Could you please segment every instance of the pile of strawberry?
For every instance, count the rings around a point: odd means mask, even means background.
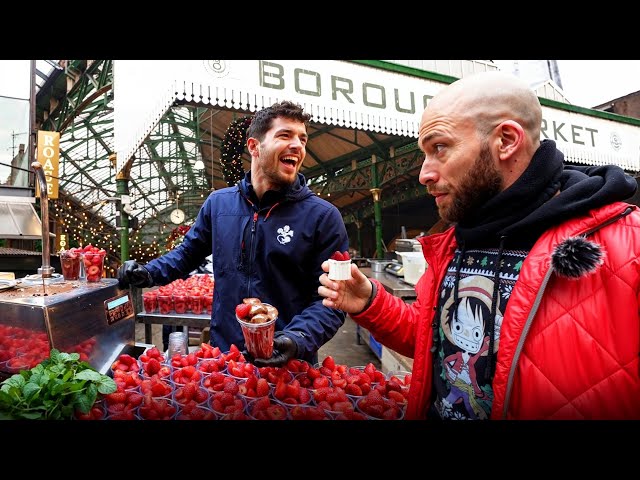
[[[350,256],[348,251],[343,252],[341,253],[340,251],[336,251],[331,255],[330,259],[337,261],[347,261],[351,260]]]
[[[98,282],[102,277],[104,259],[106,255],[106,251],[104,249],[100,249],[90,244],[88,244],[79,251],[81,251],[86,273],[86,278],[88,282]]]

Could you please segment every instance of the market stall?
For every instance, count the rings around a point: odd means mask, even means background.
[[[135,327],[133,305],[127,292],[118,288],[117,280],[103,278],[103,269],[106,252],[90,245],[74,253],[72,263],[62,263],[63,274],[56,273],[50,262],[48,235],[49,237],[47,190],[42,166],[36,161],[32,165],[40,183],[43,249],[41,266],[36,273],[17,279],[5,279],[0,281],[0,373],[4,376],[34,367],[48,356],[51,349],[80,353],[80,360],[85,360],[101,373],[107,372],[114,358],[125,351],[133,352],[135,348]]]

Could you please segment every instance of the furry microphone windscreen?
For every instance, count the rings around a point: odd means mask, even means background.
[[[565,240],[556,246],[552,255],[552,266],[558,275],[566,278],[575,279],[593,272],[603,263],[603,252],[601,246],[594,242],[588,240],[583,237],[573,237]]]

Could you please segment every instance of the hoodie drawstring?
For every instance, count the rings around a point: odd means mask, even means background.
[[[453,318],[455,320],[457,320],[457,314],[460,300],[458,290],[459,290],[460,274],[462,262],[464,256],[466,251],[465,243],[461,241],[460,246],[460,255],[457,260],[455,270],[454,293],[454,300],[453,307],[454,305]]]
[[[495,357],[494,353],[495,333],[495,323],[496,311],[498,303],[501,265],[501,259],[503,252],[506,236],[501,236],[498,250],[494,280],[494,286],[492,298],[491,311],[489,319],[488,331],[489,333],[489,348],[487,356],[487,365],[485,371],[485,381],[490,382],[493,376]]]

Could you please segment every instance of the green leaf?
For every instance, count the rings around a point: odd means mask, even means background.
[[[52,349],[50,352],[50,357],[51,361],[55,363],[59,363],[62,361],[60,352],[56,349]]]
[[[94,402],[95,403],[98,393],[98,388],[97,384],[93,383],[89,383],[88,385],[87,383],[86,395],[92,406]]]
[[[41,391],[41,388],[37,383],[29,382],[23,387],[23,393],[26,400],[30,400]]]
[[[19,412],[20,417],[26,419],[30,420],[34,420],[39,419],[43,417],[41,413],[39,412]]]
[[[83,413],[88,413],[93,405],[95,398],[93,400],[88,397],[90,396],[84,395],[79,394],[75,396],[74,407],[79,410]]]
[[[104,395],[112,393],[117,390],[117,386],[114,380],[106,375],[102,375],[102,379],[98,385],[98,392]]]
[[[95,370],[91,370],[87,369],[77,373],[76,374],[74,378],[78,380],[87,380],[96,382],[100,382],[101,378],[101,374]]]
[[[66,382],[72,379],[74,375],[74,374],[73,370],[66,370],[63,375],[62,380]]]
[[[26,381],[26,380],[22,375],[18,374],[15,374],[3,382],[3,385],[8,385],[11,387],[15,387],[21,389],[25,385]]]
[[[49,389],[52,394],[55,395],[59,394],[67,388],[67,383],[62,381],[58,379],[53,379],[50,383],[50,385]]]
[[[75,392],[79,391],[84,390],[85,386],[85,381],[81,381],[83,382],[67,382],[67,386],[69,391],[71,392]]]

